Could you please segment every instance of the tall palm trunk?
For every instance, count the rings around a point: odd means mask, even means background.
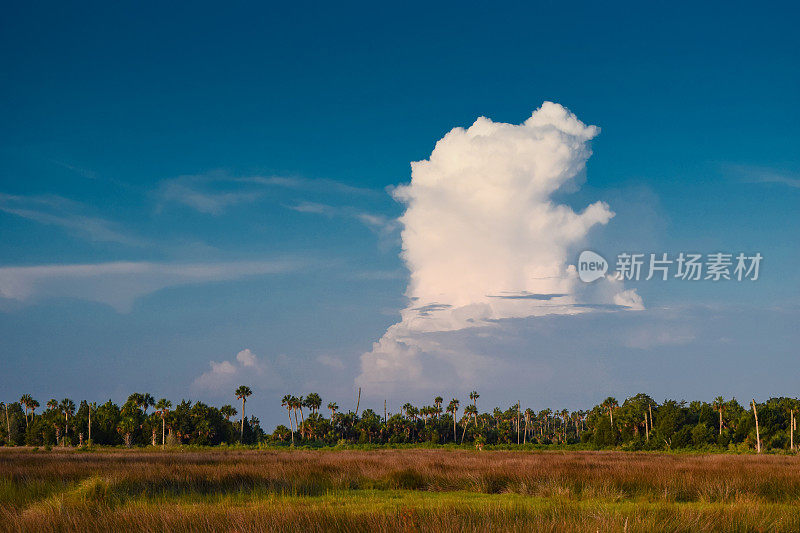
[[[292,422],[291,412],[291,408],[287,408],[287,414],[290,421],[290,426],[291,440],[293,446],[294,444],[294,426]]]
[[[305,431],[304,416],[303,411],[301,406],[299,409],[301,417],[301,425],[302,427],[300,428],[301,434],[301,438],[305,439]]]
[[[165,447],[165,418],[162,412],[162,449],[166,448]]]
[[[464,440],[469,420],[469,417],[467,417],[464,426],[464,430],[462,434],[461,444],[463,445]]]
[[[242,418],[241,423],[240,438],[240,442],[243,441],[243,435],[245,419],[245,399],[243,396],[242,401]]]
[[[793,452],[794,448],[793,440],[794,424],[794,410],[790,410],[790,448]],[[9,434],[10,436],[10,431]]]
[[[720,437],[722,435],[723,417],[722,409],[720,409],[719,412],[719,433]]]

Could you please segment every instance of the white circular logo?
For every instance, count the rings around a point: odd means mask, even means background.
[[[608,263],[602,256],[592,251],[587,250],[582,252],[579,256],[578,261],[578,274],[580,279],[584,282],[592,282],[604,276],[608,269]]]

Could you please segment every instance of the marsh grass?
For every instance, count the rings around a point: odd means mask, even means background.
[[[591,530],[612,531],[800,531],[800,460],[794,456],[678,455],[614,452],[479,452],[417,449],[369,451],[257,451],[239,450],[183,452],[84,453],[0,451],[0,529],[13,531],[102,530],[355,531]]]

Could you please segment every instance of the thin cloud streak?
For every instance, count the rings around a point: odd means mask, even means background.
[[[47,265],[0,268],[0,297],[25,302],[36,302],[50,298],[75,298],[107,304],[122,313],[130,311],[135,301],[141,297],[168,287],[224,281],[231,281],[249,277],[289,272],[303,265],[297,261],[287,260],[210,263],[114,262],[110,263],[61,265]]]
[[[217,171],[204,174],[180,176],[162,181],[154,193],[158,203],[157,209],[161,210],[167,204],[180,204],[191,208],[201,213],[219,216],[232,207],[238,205],[257,202],[266,197],[268,188],[279,188],[316,193],[365,196],[384,194],[383,192],[349,185],[329,179],[313,179],[297,177],[273,176],[260,176],[232,177],[221,171]]]
[[[728,169],[739,175],[746,183],[755,183],[768,184],[772,183],[785,185],[792,188],[800,188],[800,177],[795,173],[782,172],[771,168],[740,165],[731,165],[726,167]]]
[[[108,220],[98,217],[83,215],[77,211],[85,209],[81,204],[59,196],[17,196],[0,193],[0,211],[45,225],[56,226],[61,228],[73,235],[94,242],[111,242],[136,247],[145,247],[149,245],[147,241],[127,233],[120,229],[117,224]]]

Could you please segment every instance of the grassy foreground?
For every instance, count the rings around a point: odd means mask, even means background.
[[[70,451],[37,452],[14,450],[0,450],[0,530],[17,531],[167,531],[498,531],[799,531],[800,523],[800,459],[793,456],[678,455],[614,452],[513,452],[416,449],[368,451],[293,451],[222,450],[185,452],[123,451],[85,453]]]

